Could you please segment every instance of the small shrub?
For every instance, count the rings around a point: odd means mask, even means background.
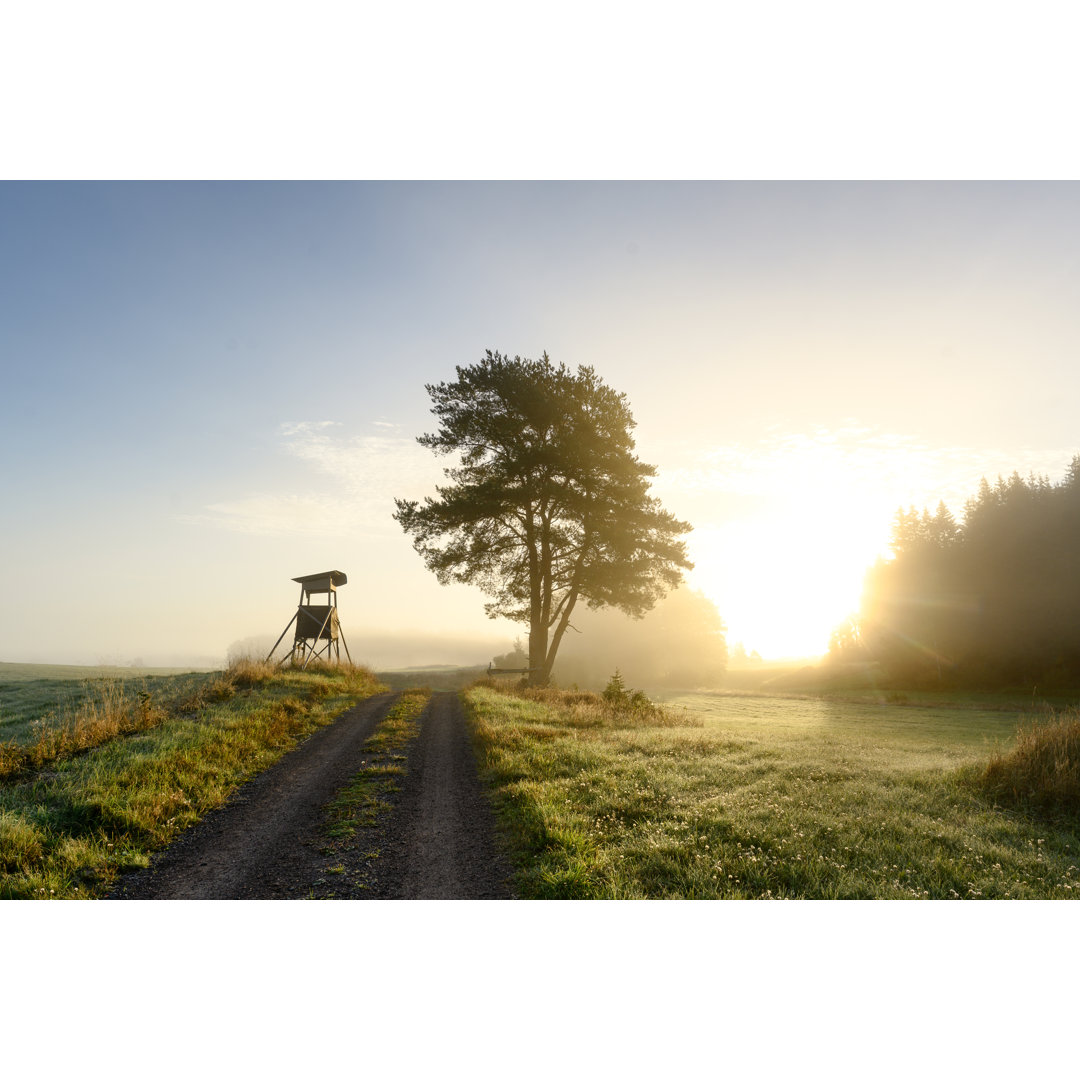
[[[1020,725],[1014,747],[1008,754],[994,754],[986,769],[984,779],[989,790],[998,798],[1016,802],[1027,802],[1047,809],[1080,810],[1080,715],[1074,710],[1063,714],[1055,714],[1049,719],[1032,720]]]
[[[618,669],[613,674],[602,694],[603,700],[615,716],[647,723],[658,723],[670,722],[673,718],[670,712],[656,705],[644,692],[627,687]]]
[[[616,709],[630,705],[631,697],[619,670],[617,668],[602,693],[603,700]]]

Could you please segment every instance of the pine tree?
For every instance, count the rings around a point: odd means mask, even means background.
[[[494,599],[484,607],[488,615],[528,623],[530,683],[545,685],[575,607],[580,601],[594,608],[611,606],[639,618],[682,579],[682,570],[691,568],[681,536],[692,528],[663,510],[648,488],[656,470],[634,456],[633,420],[626,397],[605,385],[590,366],[574,372],[544,356],[538,361],[488,351],[479,364],[458,368],[455,382],[426,386],[441,427],[417,441],[439,454],[458,454],[459,464],[444,471],[452,484],[437,488],[438,499],[397,500],[395,518],[414,539],[414,547],[441,582],[474,583]]]

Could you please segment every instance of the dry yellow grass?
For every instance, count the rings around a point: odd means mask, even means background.
[[[266,660],[240,659],[230,665],[225,675],[232,678],[235,683],[244,686],[250,686],[261,685],[271,679],[280,670],[277,665]]]
[[[57,717],[49,716],[35,723],[33,737],[27,745],[8,743],[0,745],[0,779],[26,770],[39,769],[61,757],[98,746],[118,736],[145,730],[159,724],[168,714],[145,690],[134,695],[126,693],[121,681],[105,680],[98,685],[96,695]]]
[[[1050,718],[1029,721],[1018,727],[1014,748],[1007,754],[995,754],[987,767],[985,775],[986,783],[996,796],[1018,802],[1026,802],[1049,809],[1072,810],[1080,809],[1080,714],[1075,709],[1052,714]]]

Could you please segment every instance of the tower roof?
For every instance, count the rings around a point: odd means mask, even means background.
[[[347,583],[347,577],[345,573],[338,570],[331,570],[319,573],[292,578],[292,580],[308,587],[308,591],[319,592],[326,591]]]

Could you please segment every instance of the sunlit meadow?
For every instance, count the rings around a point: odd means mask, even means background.
[[[994,747],[1006,747],[1016,728],[1016,714],[990,711],[693,695],[668,704],[675,712],[662,722],[606,716],[578,705],[531,701],[481,686],[467,694],[482,765],[495,788],[504,836],[517,861],[522,896],[581,898],[1068,898],[1080,894],[1080,826],[1074,821],[997,806],[978,780]]]

